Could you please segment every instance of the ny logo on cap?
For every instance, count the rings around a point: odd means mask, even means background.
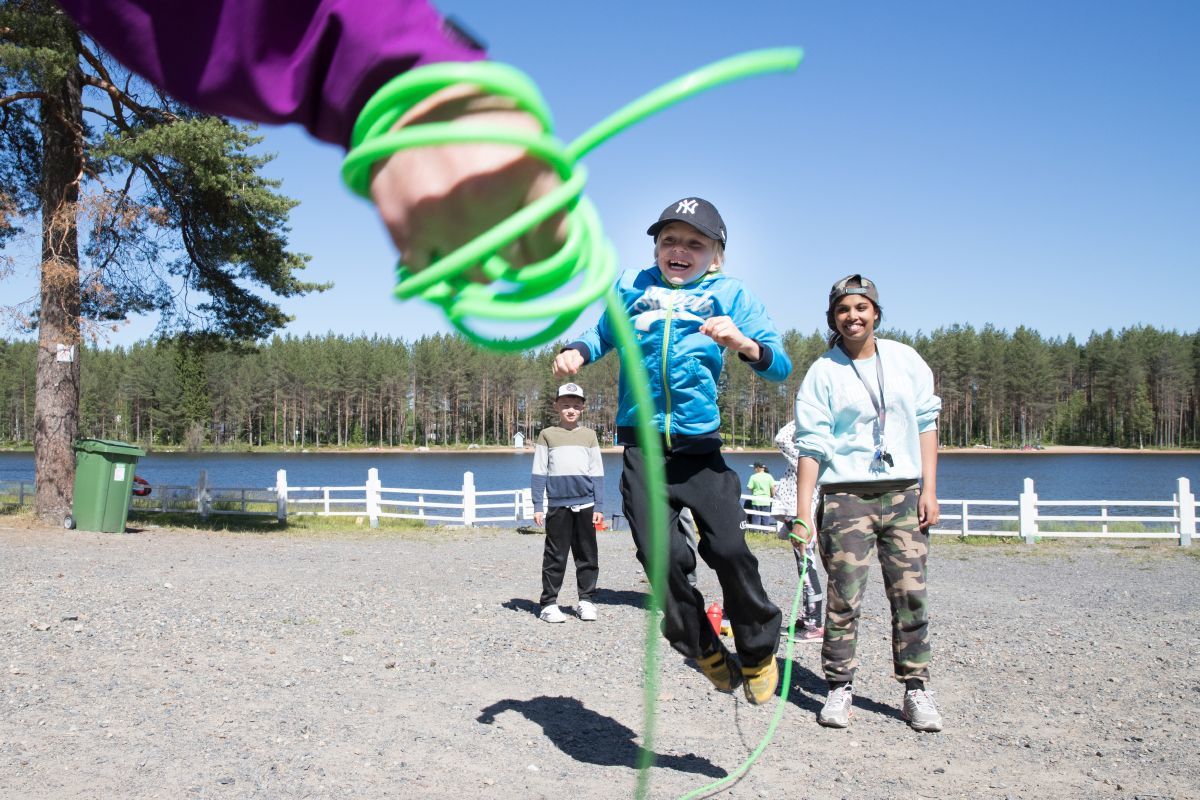
[[[695,214],[698,200],[693,199],[689,199],[685,200],[681,200],[676,209],[676,213],[680,213]]]

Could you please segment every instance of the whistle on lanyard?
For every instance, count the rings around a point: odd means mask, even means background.
[[[883,470],[883,463],[890,467],[894,466],[893,457],[888,453],[884,444],[881,440],[877,446],[874,454],[873,465],[877,470]]]

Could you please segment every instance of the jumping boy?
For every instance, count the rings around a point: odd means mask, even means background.
[[[596,525],[603,521],[603,467],[598,440],[593,430],[579,425],[579,420],[586,407],[584,392],[576,383],[568,383],[559,387],[554,405],[560,424],[542,429],[535,445],[532,482],[535,524],[546,526],[542,573],[541,620],[550,623],[565,623],[566,616],[557,604],[569,552],[574,560],[579,601],[578,614],[582,621],[596,621],[597,611],[592,599],[598,577],[598,556]],[[548,511],[543,514],[543,493],[547,496]]]
[[[638,333],[643,363],[649,365],[654,418],[662,437],[670,514],[666,528],[669,538],[668,572],[662,632],[674,649],[694,660],[719,691],[731,692],[741,683],[750,703],[763,703],[773,697],[778,681],[775,653],[782,615],[763,589],[756,559],[745,542],[740,501],[741,480],[722,459],[717,389],[725,349],[731,349],[764,378],[782,382],[792,369],[780,337],[761,303],[737,280],[721,273],[727,236],[725,226],[715,206],[701,198],[687,197],[669,205],[646,232],[654,238],[655,264],[648,269],[625,271],[618,279],[615,291]],[[634,403],[626,375],[621,374],[617,422],[619,442],[625,446],[621,492],[639,558],[645,567],[650,541],[648,496],[644,484],[644,456],[636,438]],[[703,595],[686,580],[696,563],[678,524],[680,510],[690,508],[700,533],[699,554],[718,576],[739,656],[729,654],[707,620]],[[556,356],[555,375],[572,375],[613,348],[614,338],[605,317]]]

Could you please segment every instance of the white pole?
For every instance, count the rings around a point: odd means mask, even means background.
[[[205,469],[201,468],[197,488],[197,506],[201,519],[205,519],[209,516],[210,508],[208,490],[207,474]]]
[[[969,524],[968,520],[969,514],[969,503],[965,499],[962,503],[962,511],[961,520],[960,535],[965,538],[968,534],[969,530]]]
[[[1196,534],[1196,502],[1195,497],[1190,488],[1190,480],[1182,476],[1178,480],[1177,490],[1180,546],[1190,546],[1193,538]]]
[[[476,503],[474,477],[471,471],[464,472],[462,489],[463,495],[463,524],[468,527],[472,527],[475,521],[476,509]]]
[[[278,522],[285,523],[287,518],[287,500],[288,490],[286,472],[283,468],[277,471],[276,491],[277,497],[277,509],[276,514]]]
[[[381,485],[379,480],[377,467],[368,469],[368,479],[366,485],[366,504],[370,527],[375,528],[379,527],[380,499],[380,491]]]
[[[1019,497],[1019,530],[1020,534],[1027,544],[1034,544],[1038,533],[1037,520],[1037,495],[1035,491],[1033,479],[1027,477],[1024,481],[1024,488]]]

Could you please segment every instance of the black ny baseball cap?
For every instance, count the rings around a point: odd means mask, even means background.
[[[683,198],[665,208],[657,221],[647,229],[647,234],[657,239],[658,232],[670,222],[681,221],[691,225],[705,235],[725,245],[727,241],[725,225],[716,207],[706,200],[699,198]]]

